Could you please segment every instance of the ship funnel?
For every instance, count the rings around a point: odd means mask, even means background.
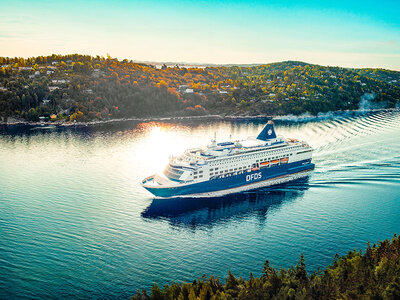
[[[266,141],[270,139],[275,139],[276,137],[275,131],[273,125],[274,124],[272,120],[269,120],[264,128],[261,132],[257,137],[258,140]]]

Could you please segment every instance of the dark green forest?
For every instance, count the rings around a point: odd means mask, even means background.
[[[218,299],[331,299],[377,299],[388,300],[400,299],[400,239],[395,235],[391,240],[386,240],[370,246],[369,242],[365,252],[353,250],[341,257],[335,256],[332,264],[322,270],[318,270],[310,274],[306,270],[305,258],[301,255],[299,262],[294,266],[287,269],[282,268],[278,270],[272,267],[268,260],[264,263],[261,277],[256,277],[251,274],[249,279],[237,278],[230,271],[224,281],[212,276],[208,278],[204,276],[190,283],[172,283],[161,288],[156,283],[148,294],[145,290],[138,291],[136,295],[132,296],[132,300],[163,299],[199,300]]]
[[[229,115],[272,115],[292,114],[296,115],[307,113],[315,115],[322,112],[359,109],[361,99],[367,99],[370,107],[392,108],[396,106],[400,98],[400,72],[381,69],[355,69],[315,65],[295,61],[249,66],[209,66],[189,67],[174,65],[153,65],[105,57],[73,54],[32,57],[31,59],[0,57],[0,120],[6,121],[10,118],[29,121],[49,120],[54,121],[89,121],[139,117],[189,116],[214,114]]]

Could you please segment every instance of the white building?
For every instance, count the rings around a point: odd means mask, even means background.
[[[49,86],[49,91],[52,92],[60,88],[57,86]]]

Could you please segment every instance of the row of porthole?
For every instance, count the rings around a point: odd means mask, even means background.
[[[259,162],[263,162],[275,159],[278,159],[283,158],[287,155],[283,155],[279,156],[270,158],[266,159],[268,158],[264,158],[264,160],[256,160],[257,164]],[[293,154],[288,154],[288,156],[290,156]]]
[[[246,168],[247,167],[237,167],[239,168],[230,169],[229,172],[235,171],[239,171],[239,172],[243,170],[241,169],[245,170]],[[218,174],[223,174],[224,172],[228,172],[228,170],[224,171],[220,171],[220,173]],[[214,175],[214,173],[210,173],[210,176]],[[251,168],[250,167],[250,164],[249,166],[247,168]],[[218,173],[215,173],[216,176]]]
[[[224,174],[223,175],[219,175],[219,176],[215,178],[210,178],[215,180],[222,179],[228,177],[240,175],[244,173],[245,172],[251,172],[251,169],[244,169],[246,170],[241,170],[236,172]],[[278,164],[269,166],[270,167],[278,166],[276,165]]]
[[[242,158],[239,160],[243,160],[247,159],[252,158],[256,155],[252,155],[251,157],[246,158]],[[282,148],[281,150],[277,150],[281,152],[282,151],[284,150]],[[223,164],[227,164],[225,163],[221,163],[217,165]],[[235,162],[237,159],[234,159]],[[293,154],[288,154],[291,155]],[[259,155],[261,155],[260,153]],[[272,159],[274,159],[273,157]]]
[[[268,160],[279,159],[277,158],[282,158],[285,156],[277,156],[279,157],[274,157],[266,159],[266,157],[264,161]],[[256,163],[260,162],[264,162],[261,160],[256,160]],[[228,172],[226,171],[220,171],[220,175],[221,174],[224,172]],[[293,154],[291,153],[287,155],[291,156]],[[214,170],[215,169],[210,169],[210,172]],[[210,173],[210,176],[214,174],[212,173]],[[248,166],[249,169],[251,167],[249,166]],[[233,169],[236,170],[237,170],[237,168]],[[230,170],[228,171],[232,171],[234,170]],[[240,167],[238,168],[242,168],[242,167]],[[247,168],[245,167],[243,167],[244,168]],[[218,169],[217,167],[216,170]]]

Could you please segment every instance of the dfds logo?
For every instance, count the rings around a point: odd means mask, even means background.
[[[260,179],[262,178],[262,176],[261,172],[257,172],[259,173],[250,174],[246,176],[246,181],[250,181]]]

